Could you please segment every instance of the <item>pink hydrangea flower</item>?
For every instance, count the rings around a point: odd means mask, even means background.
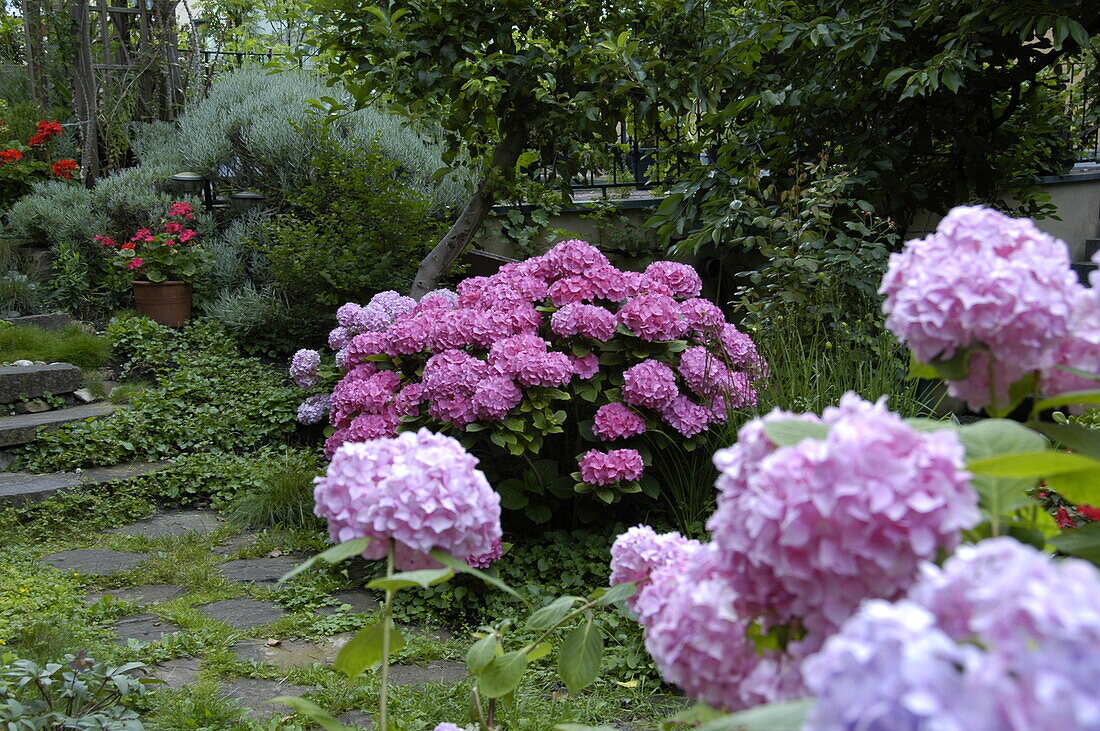
[[[416,302],[413,298],[404,295],[392,290],[376,293],[369,302],[368,307],[378,309],[386,313],[391,321],[395,320],[415,308]]]
[[[357,318],[362,308],[358,303],[348,302],[338,308],[336,315],[337,321],[339,325],[345,328],[351,327]]]
[[[331,350],[338,351],[346,346],[349,342],[351,336],[346,328],[341,326],[332,330],[329,334],[326,342]]]
[[[1083,289],[1076,299],[1069,333],[1059,344],[1054,356],[1054,366],[1045,369],[1041,376],[1041,392],[1049,396],[1080,390],[1089,390],[1096,386],[1095,382],[1062,369],[1058,366],[1066,366],[1093,374],[1100,374],[1100,297],[1097,289]],[[1100,254],[1093,257],[1094,263],[1100,263]]]
[[[579,303],[594,300],[595,294],[591,282],[583,276],[569,276],[558,280],[551,285],[548,290],[549,297],[554,305],[560,307],[572,303]]]
[[[464,559],[467,564],[475,568],[488,568],[493,563],[500,559],[503,554],[503,545],[501,540],[496,540],[489,552],[475,556],[468,556]]]
[[[711,409],[692,401],[688,396],[681,394],[674,399],[671,404],[662,411],[662,418],[685,437],[690,438],[704,431],[712,420]]]
[[[679,304],[669,296],[661,294],[642,294],[629,298],[618,313],[620,321],[633,333],[643,340],[654,341],[672,340],[680,337],[687,331],[688,323],[682,315]]]
[[[316,350],[306,349],[300,349],[293,355],[289,371],[292,378],[297,385],[302,388],[311,388],[319,382],[320,378],[318,371],[321,359],[319,354]]]
[[[588,278],[591,284],[593,293],[596,298],[616,302],[622,302],[637,292],[629,287],[627,278],[622,271],[611,265],[607,264],[594,267],[588,271]]]
[[[705,299],[699,298],[693,298],[680,303],[680,312],[686,324],[692,331],[702,334],[716,332],[726,323],[724,314],[716,305]]]
[[[329,394],[316,394],[308,398],[300,404],[297,410],[297,418],[298,422],[307,425],[317,424],[323,421],[328,414],[331,403],[331,399]]]
[[[697,395],[708,399],[729,394],[733,389],[730,371],[722,360],[702,346],[695,346],[687,349],[682,353],[678,369],[681,376],[690,389]]]
[[[579,461],[580,473],[582,481],[588,484],[602,486],[616,483],[620,481],[632,481],[640,479],[643,473],[644,467],[642,458],[639,452],[633,449],[620,449],[603,452],[593,449],[583,455]]]
[[[616,331],[617,321],[615,314],[599,306],[582,304],[566,304],[551,316],[551,328],[554,333],[561,337],[579,336],[602,342],[609,341]]]
[[[574,372],[579,378],[587,380],[596,375],[599,371],[599,357],[593,353],[588,354],[580,357],[572,356],[570,358]]]
[[[387,370],[375,373],[365,378],[355,377],[355,374],[348,374],[336,386],[332,394],[332,408],[336,410],[381,413],[400,387],[400,377],[396,372]]]
[[[658,534],[649,526],[641,525],[633,527],[617,537],[611,548],[611,574],[608,583],[613,586],[621,583],[632,582],[636,584],[640,593],[650,582],[650,576],[656,570],[677,559],[681,556],[699,549],[701,545],[698,541],[686,539],[678,532]],[[628,606],[633,610],[632,601],[628,600]],[[637,594],[631,599],[637,599]]]
[[[386,333],[385,352],[388,356],[393,357],[418,353],[426,347],[429,336],[429,326],[427,318],[415,318],[410,317],[398,319],[390,326]]]
[[[612,440],[626,438],[639,435],[645,432],[646,426],[644,418],[622,403],[609,403],[600,407],[597,411],[594,418],[593,431],[598,437],[604,440]]]
[[[351,420],[347,428],[347,436],[345,442],[364,442],[376,439],[396,436],[399,423],[399,416],[392,409],[382,413],[361,413]]]
[[[523,393],[511,378],[500,376],[494,376],[482,380],[475,388],[472,398],[472,404],[476,418],[485,420],[496,421],[502,419],[513,408],[519,404],[523,397]]]
[[[514,376],[516,381],[523,386],[535,386],[558,387],[566,385],[572,378],[574,374],[574,365],[570,356],[560,352],[550,352],[546,353],[526,355],[521,357],[514,362],[515,371]]]
[[[383,354],[386,346],[386,340],[383,333],[370,332],[356,335],[351,340],[343,351],[342,365],[346,371],[360,364],[367,357]]]
[[[655,261],[646,268],[644,275],[648,280],[675,297],[686,298],[698,297],[702,290],[702,281],[695,269],[691,266],[680,263],[668,261]]]
[[[960,352],[978,348],[987,348],[1005,380],[994,383],[993,394],[1000,394],[1026,373],[1052,366],[1057,346],[1069,332],[1074,305],[1081,288],[1071,268],[1065,244],[1038,230],[1030,220],[1010,218],[996,211],[979,207],[956,207],[940,223],[935,232],[924,239],[910,241],[903,252],[892,255],[879,292],[885,294],[886,325],[911,348],[916,358],[925,362],[950,359]],[[983,403],[971,402],[972,406],[988,405],[989,397]]]
[[[707,523],[723,563],[739,593],[739,610],[752,615],[767,615],[781,622],[799,621],[808,631],[806,642],[820,644],[867,598],[896,599],[915,581],[919,564],[957,546],[961,531],[979,523],[976,494],[964,469],[964,450],[953,431],[918,432],[886,409],[883,400],[873,405],[850,393],[820,418],[806,414],[800,418],[830,427],[822,439],[805,439],[792,447],[777,447],[765,436],[765,425],[791,416],[777,411],[742,428],[736,445],[717,452],[713,459],[720,472],[718,509]]]
[[[489,555],[501,538],[499,497],[476,466],[478,461],[453,438],[423,430],[407,432],[394,438],[342,445],[334,455],[325,475],[317,478],[314,494],[317,514],[328,521],[330,538],[336,543],[364,537],[373,538],[362,555],[375,560],[386,556],[388,541],[395,543],[397,567],[403,570],[434,564],[428,553],[436,548],[458,557]]]
[[[679,393],[674,372],[665,364],[655,360],[648,359],[623,372],[624,384],[622,389],[623,401],[630,405],[650,408],[660,411],[669,406]]]
[[[545,257],[560,276],[584,275],[594,268],[611,265],[606,256],[595,247],[586,242],[578,240],[568,240],[559,243],[546,253]]]
[[[768,373],[768,366],[766,361],[758,352],[754,342],[750,336],[740,331],[733,324],[726,324],[721,327],[720,339],[728,364],[732,367],[747,371],[755,377],[766,377]]]

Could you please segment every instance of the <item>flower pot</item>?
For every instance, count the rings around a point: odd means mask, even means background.
[[[173,327],[180,327],[191,318],[192,284],[179,281],[168,281],[159,283],[144,281],[133,281],[136,308],[160,324]]]

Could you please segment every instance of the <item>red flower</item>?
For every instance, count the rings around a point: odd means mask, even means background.
[[[14,149],[7,149],[5,150],[0,150],[0,161],[5,162],[12,162],[20,160],[23,156],[21,151]]]
[[[185,202],[178,202],[171,205],[168,212],[168,216],[172,218],[177,217],[182,217],[186,220],[191,220],[194,218],[192,206]]]
[[[178,238],[180,242],[186,242],[193,238],[196,235],[194,230],[188,229],[181,232]]]
[[[144,228],[138,230],[132,238],[131,241],[137,241],[152,242],[154,238],[150,230]]]
[[[1058,508],[1055,514],[1055,520],[1059,528],[1065,529],[1066,528],[1071,528],[1075,526],[1075,524],[1066,508]]]
[[[165,225],[165,232],[172,234],[176,234],[183,230],[183,224],[173,221],[169,222]]]
[[[1080,505],[1078,508],[1078,512],[1085,518],[1090,521],[1100,521],[1100,508],[1086,505]]]
[[[63,135],[63,131],[61,125],[56,121],[40,121],[37,125],[35,134],[30,138],[29,143],[32,146],[37,146],[46,143],[55,136]]]
[[[144,262],[140,257],[136,257],[131,260],[127,266],[130,270],[136,269],[142,266]]]
[[[176,245],[177,241],[170,239],[163,243],[167,246],[172,246]]]
[[[53,174],[63,178],[72,179],[72,173],[78,169],[78,166],[75,160],[69,159],[61,159],[51,165]]]
[[[135,250],[135,243],[132,241],[122,244],[119,250]]]
[[[115,241],[111,238],[107,236],[102,235],[98,235],[94,237],[93,241],[98,243],[104,247],[112,247],[115,245]]]

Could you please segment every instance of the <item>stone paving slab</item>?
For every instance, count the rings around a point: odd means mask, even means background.
[[[107,415],[115,410],[115,405],[105,402],[98,402],[41,413],[0,417],[0,447],[31,443],[36,440],[38,428],[55,429],[64,424]]]
[[[139,640],[145,642],[157,641],[165,635],[180,631],[180,627],[153,614],[138,614],[117,621],[110,625],[115,631],[118,637],[115,643],[125,645],[129,639]]]
[[[249,640],[235,644],[231,649],[239,660],[270,664],[283,669],[301,668],[316,664],[321,665],[330,665],[344,645],[355,635],[351,631],[332,636],[321,642],[315,643],[298,640],[285,640],[273,645],[262,639]]]
[[[280,696],[301,696],[312,691],[309,687],[268,680],[239,678],[232,681],[221,683],[222,697],[236,700],[240,706],[249,710],[248,717],[258,720],[265,720],[275,717],[293,714],[293,709],[283,704],[267,704],[271,699]]]
[[[300,558],[289,556],[281,556],[255,559],[239,559],[226,562],[217,566],[229,581],[263,584],[274,584],[285,574],[302,562]]]
[[[105,549],[74,549],[43,556],[40,561],[63,571],[74,571],[82,574],[104,576],[132,569],[149,558],[147,554],[132,552],[123,552]]]
[[[55,363],[47,365],[15,366],[0,366],[0,403],[12,403],[41,397],[46,394],[59,395],[73,392],[83,385],[83,374],[79,367],[66,363]]]
[[[460,682],[467,677],[467,669],[464,663],[441,660],[435,660],[422,665],[394,665],[390,667],[389,676],[391,684],[399,686],[408,686],[432,683],[446,683],[451,684]]]
[[[184,587],[166,584],[149,584],[132,587],[122,587],[91,592],[87,594],[86,599],[89,604],[93,604],[108,595],[119,601],[131,602],[140,605],[171,601],[187,593]]]
[[[173,690],[179,690],[193,684],[197,675],[201,662],[199,658],[178,658],[162,662],[147,669],[149,675],[160,680],[164,681],[164,685],[152,685],[149,689],[167,688]]]
[[[162,513],[140,521],[108,530],[108,533],[121,534],[151,538],[172,537],[195,533],[204,536],[213,532],[224,524],[224,520],[211,511],[193,510],[182,510]]]
[[[28,326],[36,327],[47,330],[56,331],[63,330],[76,322],[72,317],[64,313],[50,313],[52,314],[29,315],[4,318],[13,325]]]
[[[248,534],[241,534],[228,537],[223,541],[221,545],[213,548],[213,552],[218,555],[227,556],[235,554],[247,548],[253,544],[255,540],[255,536]]]
[[[80,486],[130,479],[161,470],[169,466],[170,462],[156,462],[87,469],[80,472],[38,474],[22,473],[0,473],[0,505],[5,504],[16,506],[45,500],[62,490]]]
[[[198,609],[211,618],[225,623],[238,630],[246,630],[268,624],[285,616],[285,610],[278,605],[271,602],[260,601],[242,597],[238,598],[223,600],[199,606]]]
[[[355,728],[366,729],[375,729],[373,718],[373,714],[362,710],[357,710],[345,713],[336,718],[341,724]]]
[[[322,614],[333,614],[340,610],[340,605],[346,604],[351,607],[347,611],[351,613],[369,613],[379,610],[381,604],[365,590],[349,590],[337,592],[332,595],[339,603],[338,605],[319,608],[318,612]]]

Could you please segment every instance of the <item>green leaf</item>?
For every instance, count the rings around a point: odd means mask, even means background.
[[[341,543],[328,549],[300,564],[280,578],[278,583],[282,583],[313,566],[318,561],[324,561],[330,564],[334,564],[363,553],[371,539],[364,537]]]
[[[973,473],[997,477],[1026,478],[1042,478],[1087,470],[1096,470],[1100,475],[1100,461],[1084,455],[1051,450],[1045,451],[996,455],[968,462],[966,468]]]
[[[798,700],[764,705],[718,718],[700,726],[698,731],[799,731],[803,726],[807,712],[813,704],[813,700]]]
[[[1046,440],[1038,433],[1014,421],[1003,419],[988,419],[957,428],[956,433],[966,452],[967,460],[974,461],[1009,453],[1022,453],[1043,450],[1047,445]],[[971,483],[980,496],[982,509],[988,518],[995,519],[1017,510],[1029,501],[1025,492],[1034,485],[1035,480],[1028,478],[1018,479],[976,474],[971,479]]]
[[[829,426],[824,424],[794,419],[787,419],[767,423],[764,428],[765,434],[772,442],[781,447],[793,446],[805,439],[814,439],[821,440],[825,438],[829,431]]]
[[[440,549],[433,549],[431,553],[432,557],[457,573],[466,573],[472,575],[520,600],[525,601],[518,593],[499,579],[468,565],[463,561],[448,554]]]
[[[1100,458],[1100,431],[1076,425],[1033,421],[1027,423],[1030,427],[1042,433],[1062,446],[1067,449],[1094,457]]]
[[[566,723],[564,724],[558,724],[554,727],[556,731],[619,731],[614,727],[605,725],[593,726],[581,724]]]
[[[598,677],[602,660],[604,645],[602,634],[598,627],[590,620],[578,626],[567,635],[558,653],[558,673],[571,692],[577,692],[588,686]]]
[[[382,621],[359,630],[351,640],[339,651],[333,666],[337,670],[352,678],[357,676],[369,667],[381,661],[386,622]],[[391,655],[405,646],[404,636],[396,629],[391,626],[389,630]]]
[[[907,376],[907,380],[923,379],[936,380],[940,378],[938,371],[930,364],[918,360],[910,353],[910,366]]]
[[[1046,478],[1047,486],[1061,495],[1068,500],[1075,503],[1095,505],[1100,504],[1100,473],[1095,468],[1076,472],[1069,472],[1051,476]]]
[[[1039,412],[1050,409],[1063,406],[1081,404],[1100,404],[1100,389],[1088,389],[1083,390],[1068,392],[1040,400],[1035,404],[1034,411]]]
[[[548,642],[543,642],[533,648],[527,653],[528,661],[532,662],[542,658],[550,654],[553,648],[552,644]]]
[[[577,597],[565,596],[556,599],[549,604],[537,610],[530,615],[525,624],[527,628],[534,630],[545,630],[557,624],[570,612],[577,601]]]
[[[1049,541],[1059,550],[1064,553],[1088,560],[1100,567],[1100,522],[1093,522],[1067,531]]]
[[[480,694],[488,698],[498,698],[512,692],[518,685],[527,665],[527,654],[521,650],[503,654],[496,658],[481,672],[478,683]]]
[[[290,696],[278,696],[265,703],[279,703],[292,707],[296,713],[309,719],[327,731],[354,731],[354,729],[340,723],[322,708],[313,702],[303,698]]]
[[[448,580],[454,576],[454,572],[448,568],[440,569],[427,569],[398,573],[390,577],[384,577],[373,580],[367,584],[367,588],[395,591],[412,586],[419,586],[425,589]]]
[[[468,651],[466,657],[466,664],[469,671],[473,674],[480,673],[497,656],[499,649],[499,644],[495,634],[490,634],[475,642]]]
[[[597,597],[597,604],[601,606],[607,606],[615,604],[634,596],[637,590],[637,586],[632,582],[624,582],[611,587],[605,590]]]

